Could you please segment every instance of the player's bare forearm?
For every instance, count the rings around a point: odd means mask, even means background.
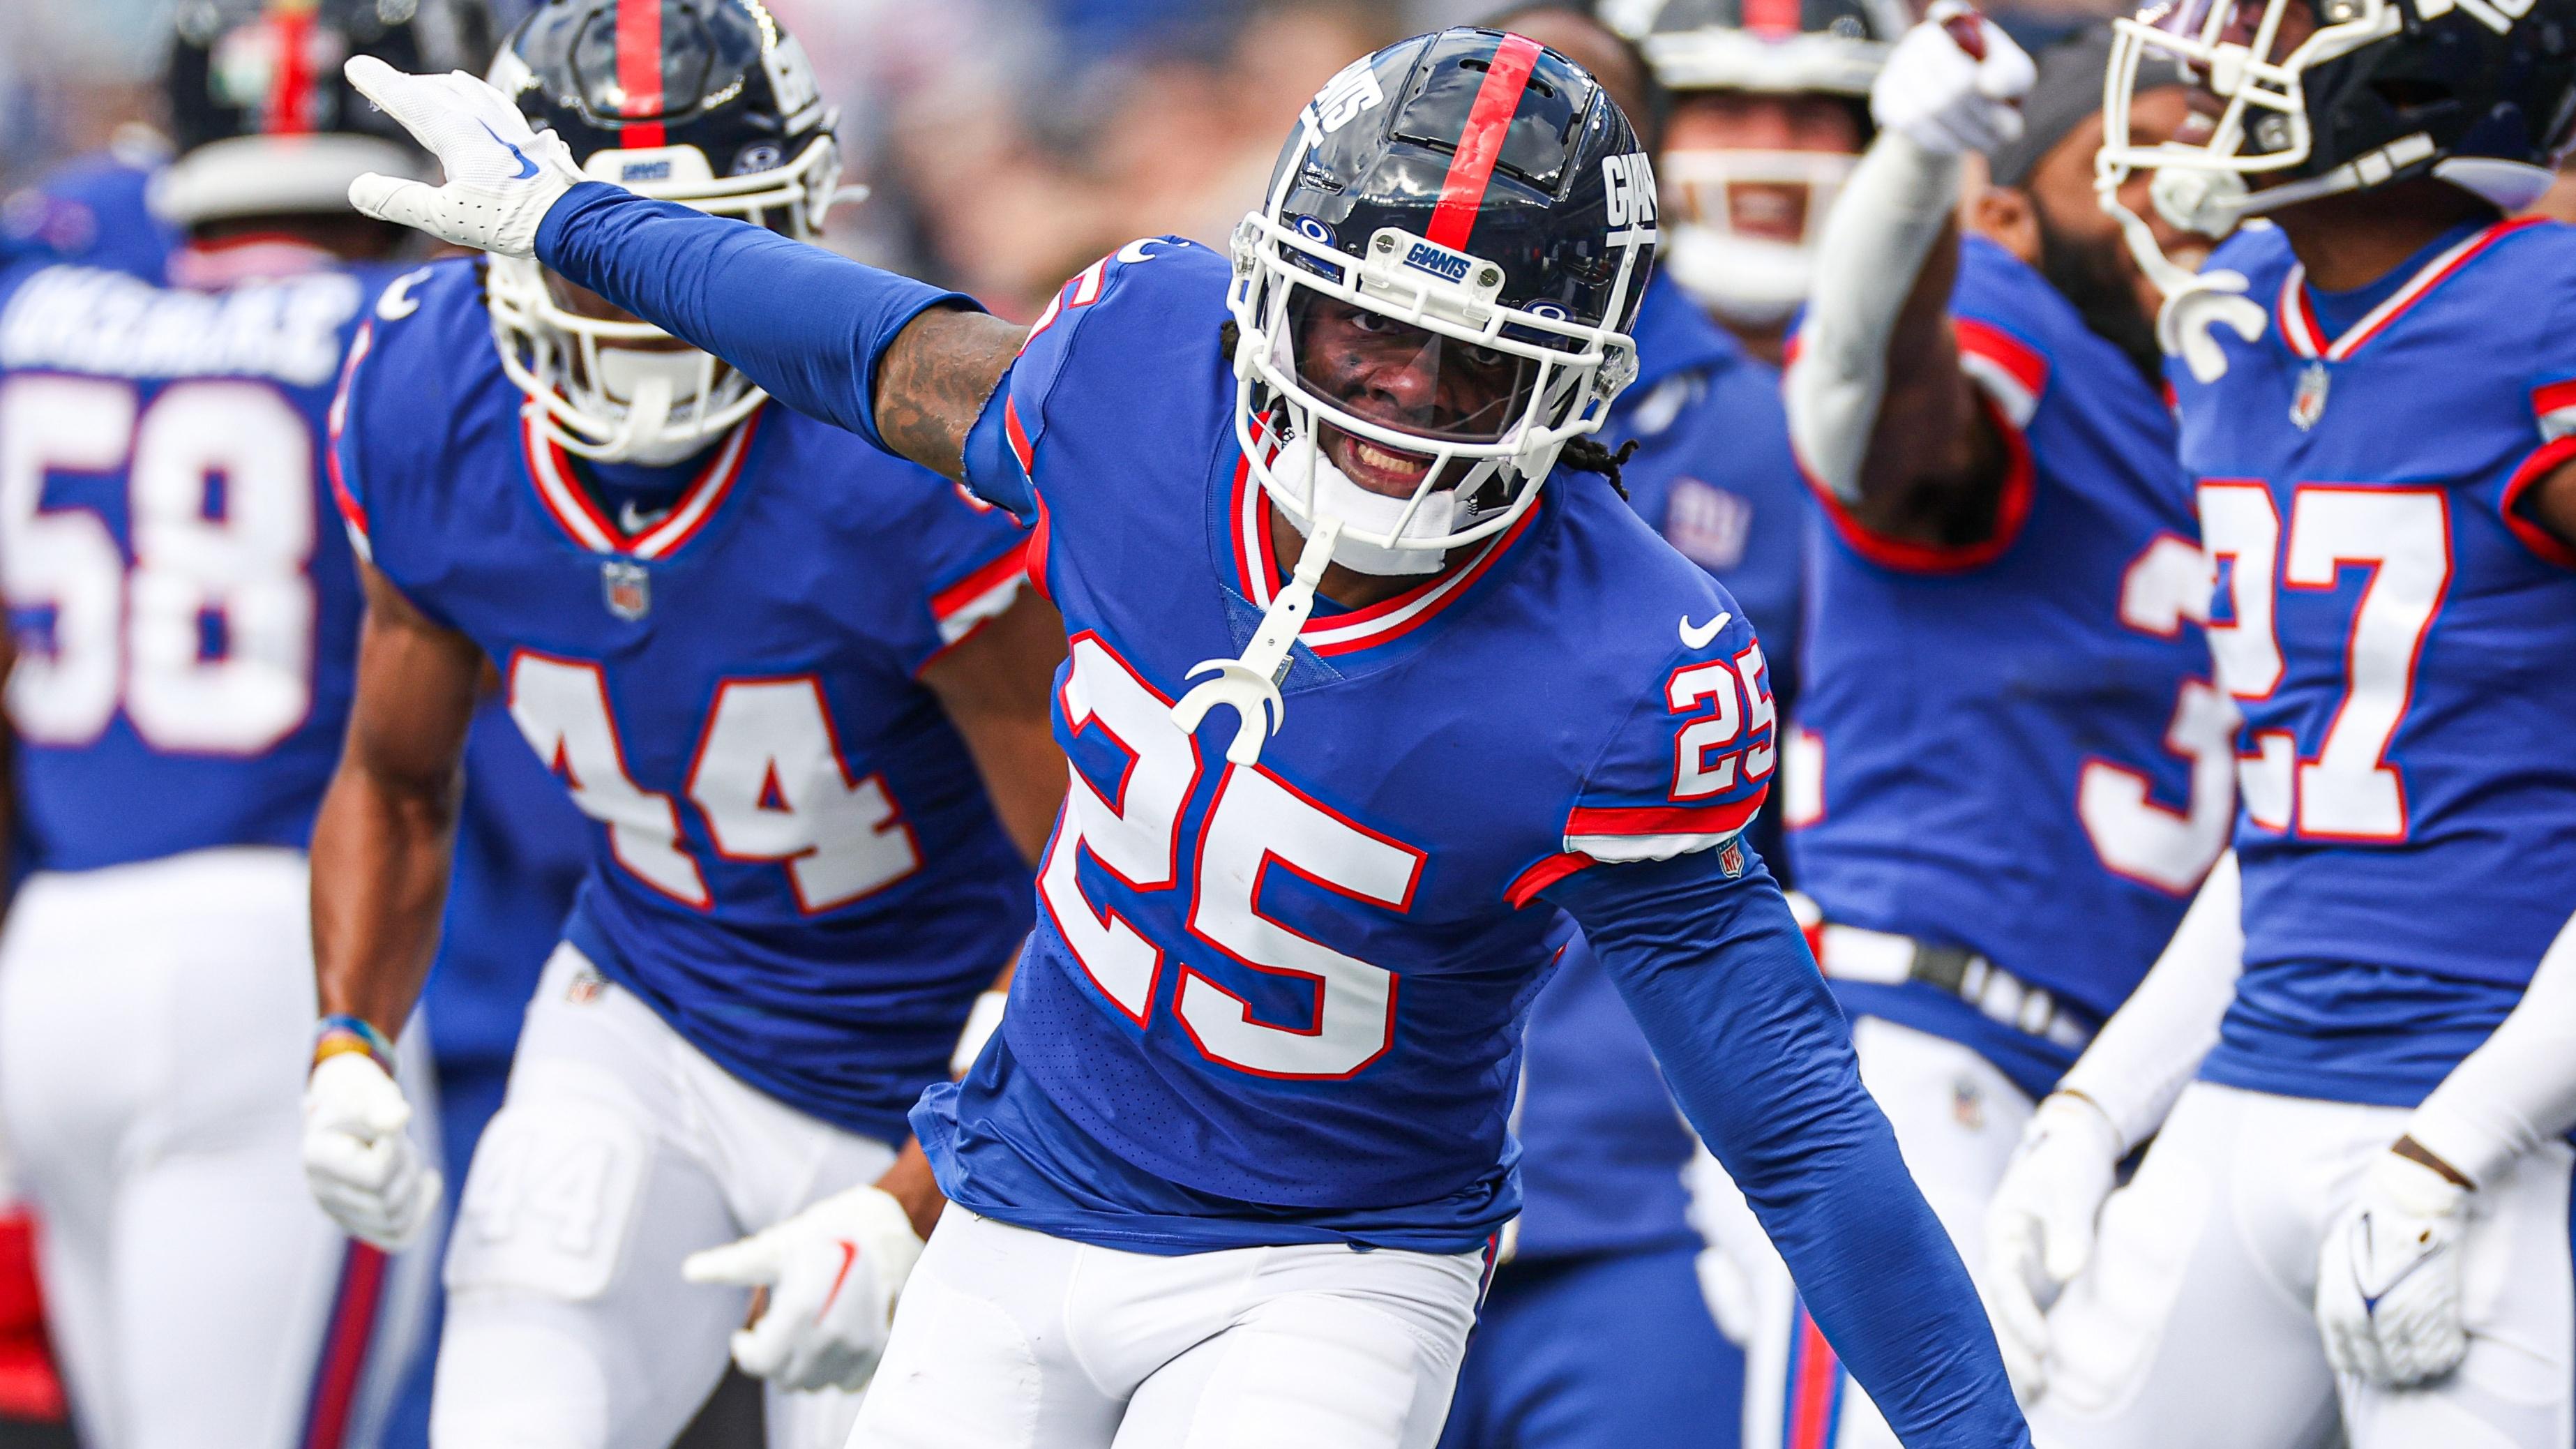
[[[2576,460],[2561,464],[2517,501],[2518,509],[2572,550],[2576,550]]]
[[[483,660],[473,643],[419,615],[372,567],[363,567],[369,609],[362,629],[357,692],[344,754],[318,815],[312,849],[312,914],[317,983],[324,1013],[358,1015],[391,1037],[407,1017],[430,967],[448,880],[461,784],[460,763]]]
[[[1978,542],[1991,535],[2005,470],[2003,442],[1960,366],[1956,332],[1947,307],[1957,277],[1959,244],[1956,222],[1950,223],[1932,247],[1890,334],[1883,398],[1859,476],[1860,499],[1852,511],[1871,530],[1894,538],[1953,547]]]
[[[934,1229],[946,1205],[946,1200],[937,1183],[930,1163],[916,1139],[907,1139],[895,1162],[874,1185],[894,1198],[903,1208],[917,1235],[926,1240]]]
[[[933,662],[921,675],[967,744],[1001,824],[1033,865],[1043,851],[1068,784],[1067,766],[1053,736],[1051,714],[1054,674],[1067,652],[1061,617],[1030,588],[1002,613]]]
[[[951,479],[964,479],[964,448],[975,422],[1027,337],[1028,328],[982,313],[942,306],[922,313],[898,334],[879,362],[874,400],[878,432],[889,449]]]

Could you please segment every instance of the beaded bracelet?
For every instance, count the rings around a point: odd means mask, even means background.
[[[315,1065],[335,1056],[352,1053],[364,1053],[390,1076],[395,1070],[395,1052],[392,1043],[372,1024],[355,1015],[336,1014],[323,1017],[316,1025],[312,1058]]]

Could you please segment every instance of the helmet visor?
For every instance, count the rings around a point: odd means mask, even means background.
[[[1469,342],[1401,321],[1357,303],[1299,288],[1290,308],[1289,343],[1296,377],[1315,397],[1352,416],[1431,442],[1498,443],[1524,421],[1540,369],[1536,360],[1516,352]]]

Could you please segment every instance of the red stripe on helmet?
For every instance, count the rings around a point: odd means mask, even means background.
[[[1801,29],[1802,0],[1743,0],[1742,7],[1743,24],[1746,29],[1772,35],[1794,34]]]
[[[1515,34],[1506,34],[1495,51],[1465,123],[1428,228],[1428,239],[1451,250],[1465,251],[1503,143],[1543,48],[1537,42]]]
[[[653,117],[665,111],[663,76],[662,0],[618,0],[615,29],[618,82],[622,95],[620,114],[627,117]],[[632,149],[659,147],[667,144],[664,128],[659,122],[628,124],[622,134],[623,146]]]
[[[268,18],[271,38],[275,48],[264,122],[266,134],[294,135],[310,133],[314,127],[312,98],[316,80],[311,62],[313,11],[309,5],[279,4],[272,6]]]

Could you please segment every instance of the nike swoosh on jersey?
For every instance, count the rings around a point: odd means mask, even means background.
[[[1722,611],[1704,625],[1694,626],[1686,614],[1681,617],[1679,624],[1679,637],[1686,648],[1694,651],[1706,648],[1717,636],[1720,631],[1733,617],[1730,611]]]
[[[510,179],[526,179],[535,177],[540,169],[520,148],[498,136],[487,123],[479,123],[492,139],[509,151],[522,168]]]

